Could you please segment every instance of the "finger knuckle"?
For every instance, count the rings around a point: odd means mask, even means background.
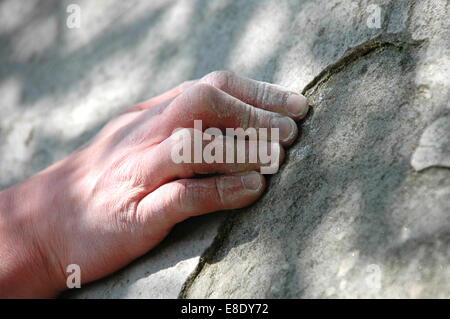
[[[222,178],[216,178],[215,183],[215,192],[217,199],[221,206],[225,206],[225,200],[223,192]]]
[[[214,105],[218,97],[217,90],[216,88],[208,84],[204,83],[197,83],[194,87],[190,94],[191,98],[190,101],[191,101],[190,105],[193,111],[200,112],[207,111]]]
[[[268,83],[262,82],[256,86],[256,100],[258,105],[265,105],[268,101],[269,91],[269,87]]]
[[[235,74],[229,71],[225,71],[221,70],[222,71],[215,71],[207,75],[204,79],[205,82],[221,90],[227,90],[232,79],[234,75]]]
[[[215,88],[211,85],[207,83],[197,83],[199,84],[195,84],[193,90],[196,95],[200,97],[209,97],[213,96],[215,92]]]
[[[182,208],[188,212],[194,209],[196,204],[198,200],[197,197],[199,196],[194,192],[192,192],[192,190],[187,180],[180,180],[176,183],[177,193],[176,191],[177,196],[173,199],[178,207]]]
[[[196,83],[196,81],[194,80],[190,80],[188,81],[184,81],[180,86],[180,90],[183,91],[187,89]]]
[[[180,127],[182,128],[177,128],[174,130],[169,138],[170,139],[176,142],[182,142],[186,140],[191,140],[193,135],[193,128],[188,128]]]

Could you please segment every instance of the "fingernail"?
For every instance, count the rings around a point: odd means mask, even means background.
[[[287,110],[291,115],[298,117],[304,117],[308,111],[308,105],[306,97],[303,96],[295,93],[291,93],[287,100],[286,104]]]
[[[270,127],[273,128],[278,128],[279,130],[279,137],[282,142],[286,142],[290,140],[295,134],[296,130],[296,125],[294,121],[290,118],[288,117],[275,117],[271,119],[270,123]]]
[[[261,177],[258,173],[254,172],[249,173],[249,174],[241,176],[242,183],[245,189],[247,190],[254,191],[259,190],[262,184],[261,181]]]

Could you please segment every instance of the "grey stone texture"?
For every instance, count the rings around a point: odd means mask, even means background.
[[[450,168],[450,116],[440,118],[430,125],[424,132],[420,140],[419,146],[412,156],[411,165],[418,171],[434,166],[441,166]]]
[[[95,134],[106,121],[126,107],[170,88],[183,81],[200,77],[214,70],[227,69],[249,77],[279,84],[307,95],[312,107],[306,119],[299,124],[300,136],[277,174],[268,178],[268,189],[259,202],[246,209],[203,216],[180,224],[161,246],[114,275],[65,296],[81,298],[147,297],[156,298],[236,298],[327,298],[450,297],[450,180],[449,159],[450,35],[449,2],[444,0],[330,0],[283,0],[95,1],[7,1],[0,2],[0,187],[4,188],[29,176],[68,154]],[[66,27],[66,6],[77,2],[82,10],[82,28],[73,30]]]

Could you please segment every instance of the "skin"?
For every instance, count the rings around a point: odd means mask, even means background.
[[[199,80],[184,83],[170,91],[133,107],[111,121],[89,142],[68,157],[21,183],[0,192],[0,297],[53,297],[66,288],[67,266],[74,263],[80,266],[82,283],[93,281],[114,272],[150,250],[163,240],[174,225],[190,217],[220,210],[240,208],[250,205],[262,195],[265,185],[264,176],[259,173],[261,163],[210,163],[174,164],[169,153],[178,140],[172,132],[177,128],[193,128],[194,120],[203,120],[203,127],[232,128],[267,128],[278,124],[280,131],[280,141],[267,142],[280,150],[280,163],[283,159],[284,150],[297,138],[297,127],[294,121],[303,118],[308,110],[306,99],[279,86],[247,79],[228,72],[218,71],[210,74]],[[198,174],[210,174],[200,179]]]

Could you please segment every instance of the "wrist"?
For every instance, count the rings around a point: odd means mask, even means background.
[[[49,213],[56,208],[51,206],[54,199],[50,185],[48,175],[52,173],[49,169],[0,193],[0,297],[16,298],[31,297],[53,297],[63,288],[65,275],[52,252],[52,245],[49,241],[45,229],[49,229],[55,225],[47,225],[52,220],[47,218]]]

